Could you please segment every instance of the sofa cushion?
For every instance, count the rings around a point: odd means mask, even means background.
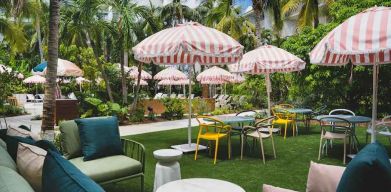
[[[261,191],[266,192],[297,192],[289,189],[288,189],[277,187],[271,185],[263,184],[263,190]]]
[[[7,146],[4,140],[0,139],[0,147],[1,147],[5,149],[7,149]]]
[[[7,135],[10,136],[27,137],[31,137],[32,139],[36,141],[41,140],[41,139],[40,135],[37,134],[27,130],[23,128],[18,128],[9,126],[7,130]]]
[[[63,154],[65,158],[69,159],[82,156],[82,153],[80,140],[79,133],[79,129],[75,121],[71,120],[72,121],[64,121],[59,124],[59,128],[61,133],[61,143]]]
[[[391,166],[387,152],[384,147],[380,144],[376,142],[376,143],[369,144],[356,155],[348,165],[338,185],[337,192],[348,192],[352,191],[357,192],[365,192],[370,191],[383,192],[391,190]]]
[[[23,143],[19,143],[18,151],[17,156],[17,167],[19,172],[29,183],[35,191],[42,191],[42,171],[45,157],[46,157],[47,152],[43,149],[39,148],[39,147]]]
[[[123,155],[117,155],[115,156],[106,157],[88,161],[83,161],[83,158],[81,157],[73,159],[70,159],[70,162],[78,168],[85,174],[97,182],[103,182],[139,173],[142,171],[142,164],[138,161]]]
[[[15,161],[12,158],[8,153],[7,150],[1,147],[0,148],[0,166],[8,167],[9,168],[15,171],[17,170]]]
[[[7,150],[9,154],[12,158],[15,162],[16,161],[17,151],[19,142],[26,143],[32,145],[34,145],[35,141],[30,137],[22,138],[24,137],[12,136],[8,136],[7,134],[5,141],[7,145]]]
[[[63,158],[60,154],[56,153],[57,152],[48,151],[45,160],[43,168],[43,173],[42,186],[43,192],[54,192],[52,191],[61,192],[96,192],[105,191],[101,187],[88,177],[85,175],[67,160]]]
[[[79,127],[79,131],[80,139],[82,146],[82,152],[84,157],[84,161],[86,161],[108,156],[119,155],[123,154],[122,148],[122,144],[120,138],[118,125],[118,121],[117,117],[95,117],[97,118],[76,119],[75,121]]]
[[[7,167],[4,167],[0,166],[0,191],[5,192],[34,192],[34,191],[27,181],[15,171]]]
[[[339,182],[345,169],[345,167],[329,165],[321,164],[316,163],[311,161],[311,163],[308,175],[306,192],[335,192]]]

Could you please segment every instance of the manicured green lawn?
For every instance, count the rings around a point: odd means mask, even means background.
[[[241,186],[248,192],[259,192],[264,183],[300,191],[305,191],[308,171],[310,161],[314,161],[318,162],[317,158],[318,153],[320,133],[318,127],[313,127],[309,133],[302,133],[296,137],[290,137],[285,140],[279,135],[275,136],[277,159],[274,160],[270,140],[265,140],[266,164],[262,164],[257,146],[255,151],[245,153],[245,158],[240,161],[240,148],[238,136],[233,137],[233,159],[227,160],[227,145],[224,139],[222,140],[217,164],[213,166],[213,157],[208,155],[206,151],[200,152],[197,161],[194,160],[194,153],[185,154],[180,162],[181,166],[182,178],[188,178],[201,177],[221,179],[235,183]],[[187,128],[132,136],[127,137],[144,144],[146,151],[146,169],[145,186],[146,192],[151,192],[153,188],[154,173],[156,161],[152,154],[154,150],[165,148],[169,148],[171,145],[185,143],[187,136]],[[343,147],[341,142],[337,141],[329,152],[328,156],[322,158],[319,162],[327,164],[342,165],[342,159]],[[139,178],[132,181],[127,181],[105,187],[107,191],[139,191]],[[361,145],[365,144],[365,128],[358,128],[357,131]],[[386,145],[387,149],[390,149],[389,142],[382,137],[381,142]],[[193,128],[193,139],[196,135],[197,128]]]

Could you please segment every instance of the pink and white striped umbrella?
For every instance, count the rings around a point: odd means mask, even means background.
[[[204,26],[196,22],[191,22],[183,24],[178,24],[177,26],[163,30],[149,37],[141,42],[132,49],[136,59],[145,63],[149,63],[152,61],[156,64],[194,64],[197,62],[200,64],[224,64],[237,62],[242,56],[243,50],[243,46],[231,37],[215,29]]]
[[[165,79],[172,80],[179,80],[188,79],[186,75],[184,73],[173,67],[169,67],[157,73],[154,77],[154,79],[159,80],[167,80]]]
[[[35,76],[31,76],[23,80],[23,83],[30,84],[42,84],[46,82],[46,78],[39,75],[33,75]]]
[[[148,85],[147,81],[146,81],[142,79],[140,79],[140,84],[141,86],[145,86]],[[134,85],[137,84],[137,80],[133,81],[135,82],[132,82]]]
[[[230,81],[218,80],[203,80],[205,81],[200,81],[200,84],[209,85],[219,85],[227,83],[231,82]]]
[[[268,113],[270,114],[271,107],[270,94],[272,90],[271,89],[270,73],[279,72],[291,72],[303,70],[305,67],[305,62],[296,56],[280,48],[270,45],[264,45],[243,55],[243,59],[238,63],[229,66],[229,70],[232,72],[242,72],[252,74],[266,74],[266,84],[268,99]]]
[[[92,82],[90,80],[86,79],[83,77],[78,77],[74,80],[76,80],[76,83],[80,85],[81,84],[84,82]]]
[[[338,26],[323,38],[315,48],[310,53],[310,61],[315,64],[331,66],[338,66],[350,63],[357,65],[373,65],[373,73],[372,122],[372,133],[371,140],[373,143],[376,139],[375,123],[377,118],[377,101],[378,79],[379,65],[384,64],[391,63],[391,7],[372,7],[356,15],[351,17]]]
[[[132,79],[137,79],[139,74],[138,69],[137,67],[133,66],[131,67],[129,67],[128,76]],[[152,75],[151,75],[145,71],[143,70],[141,70],[141,79],[152,79]]]
[[[234,77],[231,81],[230,79],[230,83],[241,83],[245,81],[245,78],[240,74],[234,74],[233,73]]]
[[[165,79],[160,81],[159,80],[158,85],[187,85],[189,84],[189,80],[188,79],[176,80]],[[194,84],[194,82],[191,83]]]
[[[239,63],[235,64],[229,65],[230,72],[243,72],[253,74],[265,74],[277,72],[290,72],[303,70],[305,67],[305,62],[296,56],[280,48],[270,45],[264,45],[243,55],[243,59]]]
[[[198,75],[196,79],[201,82],[226,82],[231,80],[235,78],[234,77],[233,74],[232,74],[226,70],[216,66],[210,68],[205,70]]]

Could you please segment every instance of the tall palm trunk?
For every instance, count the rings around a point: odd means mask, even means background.
[[[43,105],[43,118],[41,128],[42,131],[53,130],[54,128],[55,122],[56,100],[55,96],[56,84],[57,73],[58,53],[58,36],[59,30],[60,8],[60,0],[50,0],[49,30],[48,53],[48,61],[46,77],[45,92],[45,97]]]
[[[89,32],[86,30],[84,30],[84,31],[86,38],[86,42],[87,46],[93,50],[96,61],[97,61],[98,67],[101,72],[103,80],[105,81],[106,89],[109,99],[112,102],[114,102],[114,99],[112,94],[112,90],[111,88],[109,79],[106,73],[105,72],[103,65],[100,60],[99,57],[99,55],[95,47],[94,43],[90,38]]]
[[[127,75],[124,70],[125,66],[128,66],[128,51],[125,47],[123,54],[123,61],[121,65],[121,73],[122,79],[121,77],[122,87],[123,103],[123,104],[127,104],[128,102],[127,98],[128,92],[128,88],[126,79],[127,77]]]
[[[41,62],[41,63],[44,62],[44,58],[42,44],[41,30],[40,21],[39,15],[36,15],[36,24],[35,24],[37,36],[38,42],[39,51]]]
[[[261,39],[262,29],[261,20],[262,12],[261,14],[262,8],[262,0],[252,0],[253,6],[253,10],[255,15],[255,19],[256,35],[257,39],[256,44],[258,45],[256,45],[258,48],[261,44]]]
[[[138,75],[136,87],[136,91],[134,97],[134,99],[132,105],[132,112],[134,112],[136,110],[137,106],[138,99],[140,87],[141,74],[142,68],[142,64],[143,63],[139,62],[138,67]]]
[[[314,14],[313,12],[314,16],[313,14],[314,24],[314,28],[317,28],[319,24],[319,4],[318,0],[314,0],[313,2]]]

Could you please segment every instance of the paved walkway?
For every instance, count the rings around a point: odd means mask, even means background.
[[[134,135],[146,133],[153,132],[168,130],[183,128],[187,128],[188,126],[188,119],[183,119],[179,120],[167,121],[153,123],[141,124],[128,125],[122,126],[119,127],[121,136]],[[39,132],[41,128],[41,120],[36,120],[32,121],[31,119],[34,115],[22,115],[24,116],[8,117],[6,118],[7,124],[13,126],[25,125],[30,127],[33,132]],[[199,125],[194,117],[192,120],[192,125],[194,126]],[[5,120],[1,119],[1,122],[4,127],[4,121]],[[230,115],[235,115],[233,114],[227,114]]]

